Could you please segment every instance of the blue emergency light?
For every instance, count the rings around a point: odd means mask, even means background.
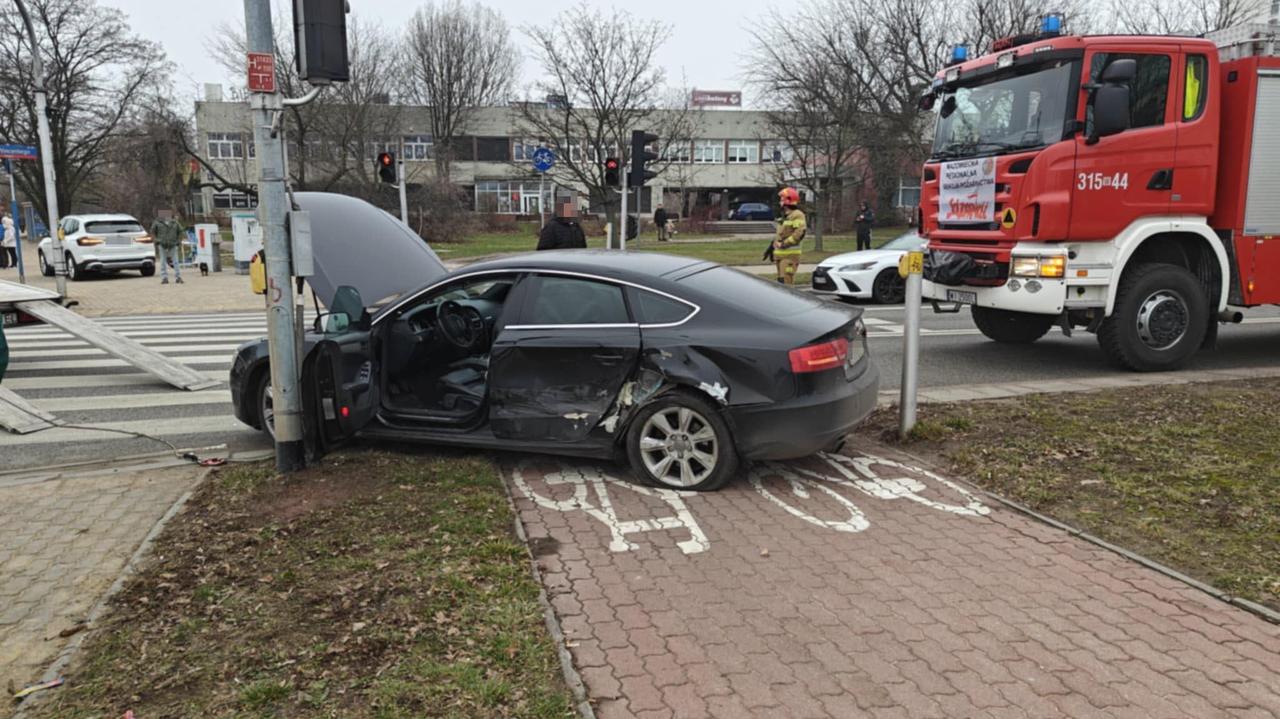
[[[1048,35],[1060,35],[1063,25],[1063,16],[1058,13],[1052,13],[1044,16],[1042,19],[1041,33]]]
[[[961,63],[967,61],[968,52],[967,47],[963,45],[958,45],[953,47],[952,52],[952,63]]]

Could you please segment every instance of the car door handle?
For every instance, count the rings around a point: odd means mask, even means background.
[[[597,353],[592,355],[593,359],[605,365],[616,364],[622,361],[625,357],[621,354],[605,353]]]
[[[1156,170],[1149,183],[1146,189],[1156,191],[1164,191],[1171,190],[1173,186],[1174,170],[1170,168]]]

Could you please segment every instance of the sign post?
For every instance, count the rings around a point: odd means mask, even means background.
[[[546,173],[554,167],[556,158],[553,151],[545,147],[540,147],[533,153],[532,160],[533,166],[540,176],[539,198],[540,220],[540,226],[545,226],[546,220],[545,195],[546,197],[545,184]]]
[[[0,155],[9,178],[11,205],[10,215],[15,225],[15,251],[19,280],[21,284],[26,284],[21,233],[17,226],[20,220],[15,179],[15,171],[13,163],[16,160],[37,160],[37,148],[29,146],[5,144],[0,146]]]
[[[919,251],[905,253],[900,262],[899,271],[906,283],[905,304],[903,369],[902,374],[900,402],[900,437],[906,440],[916,423],[917,394],[923,272],[923,253]]]

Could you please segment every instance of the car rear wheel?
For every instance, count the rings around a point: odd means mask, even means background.
[[[1054,324],[1056,318],[1051,315],[1044,315],[982,307],[974,305],[972,309],[972,316],[977,327],[986,337],[997,342],[1008,344],[1031,344],[1044,336]]]
[[[76,263],[72,254],[67,251],[65,258],[67,278],[73,281],[78,281],[83,279],[84,272]]]
[[[1182,267],[1166,264],[1143,264],[1125,274],[1118,292],[1112,315],[1104,320],[1098,331],[1098,342],[1113,364],[1136,371],[1157,371],[1174,369],[1194,354],[1202,344],[1210,323],[1210,305],[1206,292],[1195,275]]]
[[[873,299],[879,304],[897,304],[905,301],[905,281],[901,276],[896,268],[890,268],[884,270],[877,275],[873,283],[872,291]]]
[[[43,276],[50,277],[55,276],[55,268],[47,261],[44,251],[38,251],[38,260],[39,268]]]
[[[626,441],[628,457],[634,471],[647,483],[667,489],[699,491],[716,490],[731,478],[738,465],[737,455],[728,426],[711,404],[691,394],[672,393],[657,400],[643,409],[631,424]]]
[[[256,382],[253,396],[256,402],[259,428],[273,441],[275,440],[273,398],[270,371],[266,370],[261,372]]]
[[[143,277],[149,277],[154,276],[156,272],[156,268],[154,264],[144,264],[140,269],[140,275]]]

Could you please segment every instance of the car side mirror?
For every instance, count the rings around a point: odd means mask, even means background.
[[[324,334],[339,334],[348,331],[351,325],[351,320],[350,316],[344,313],[330,313],[323,316],[324,322]],[[317,318],[318,323],[321,318]]]
[[[1093,130],[1088,140],[1089,144],[1096,143],[1100,138],[1123,132],[1131,127],[1130,100],[1131,89],[1126,85],[1103,85],[1095,90],[1093,108]]]
[[[925,112],[931,111],[936,103],[936,95],[931,92],[920,97],[917,104],[919,110]]]

